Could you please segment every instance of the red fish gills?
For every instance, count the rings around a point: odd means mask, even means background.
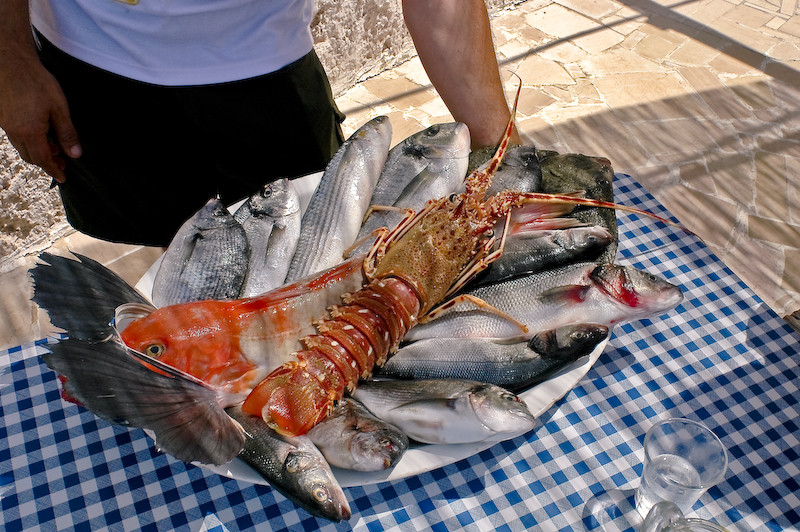
[[[304,350],[296,353],[296,360],[290,361],[274,371],[253,390],[242,405],[242,410],[249,414],[263,417],[276,432],[290,435],[303,434],[327,416],[332,406],[341,399],[346,390],[353,391],[359,378],[371,375],[374,365],[382,365],[390,351],[395,349],[406,332],[415,324],[420,308],[420,300],[415,290],[403,280],[393,277],[375,279],[363,288],[345,298],[345,304],[334,308],[330,318],[323,319],[317,325],[319,334],[303,338]]]

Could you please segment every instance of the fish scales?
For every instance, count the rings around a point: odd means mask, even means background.
[[[388,118],[382,116],[371,120],[358,129],[342,146],[326,168],[303,216],[298,243],[285,280],[288,283],[336,265],[343,260],[343,254],[354,242],[360,228],[361,221],[369,206],[369,201],[388,153],[392,130]]]
[[[163,257],[154,280],[152,294],[153,301],[158,307],[208,299],[233,299],[239,296],[247,274],[250,249],[244,229],[241,225],[218,199],[212,198],[191,218],[184,223],[175,235]]]
[[[376,417],[352,397],[344,396],[327,417],[306,434],[314,442],[332,466],[359,471],[379,471],[394,466],[400,459],[409,446],[408,437],[396,427]]]
[[[622,322],[664,312],[676,306],[683,299],[680,289],[664,280],[633,268],[615,265],[601,265],[583,262],[490,285],[471,289],[467,293],[482,300],[526,325],[530,331],[543,331],[574,323],[596,323],[609,326]],[[425,338],[450,337],[530,338],[531,333],[523,333],[517,325],[502,316],[469,304],[461,304],[431,322],[418,325],[406,335],[406,340],[413,341]]]
[[[590,260],[599,255],[613,240],[613,236],[603,225],[550,230],[536,230],[521,234],[512,234],[507,237],[503,253],[499,259],[490,264],[485,273],[474,280],[471,286],[483,286],[548,269],[566,265],[572,262]]]
[[[525,404],[514,394],[500,387],[471,380],[451,379],[432,379],[408,381],[364,381],[355,392],[353,396],[379,418],[396,426],[410,438],[425,443],[466,443],[503,440],[522,434],[533,428],[535,420]]]
[[[418,211],[431,199],[448,195],[462,189],[467,167],[470,148],[470,138],[467,126],[458,122],[436,124],[405,139],[391,149],[370,201],[371,206],[390,206]],[[373,212],[364,222],[356,239],[362,239],[379,227],[392,227],[403,217],[402,213],[378,210]],[[366,252],[371,242],[368,241],[357,248],[356,252]]]
[[[252,297],[268,291],[283,284],[299,238],[301,217],[299,198],[291,182],[287,179],[280,179],[267,184],[249,198],[235,211],[234,216],[244,229],[250,246],[250,258],[247,275],[239,297]]]
[[[237,457],[249,465],[274,488],[297,505],[314,515],[337,522],[348,519],[352,514],[345,495],[324,457],[307,436],[300,436],[291,438],[280,435],[270,429],[263,420],[243,413],[239,406],[226,408],[226,412],[243,426],[246,432],[244,448]]]
[[[608,327],[595,324],[577,324],[536,334],[530,342],[503,343],[483,338],[430,338],[411,343],[401,348],[378,372],[378,376],[406,379],[470,379],[497,385],[518,392],[542,382],[581,357],[589,354],[608,334]]]

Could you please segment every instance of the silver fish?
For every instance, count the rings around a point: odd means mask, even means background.
[[[654,275],[625,266],[584,262],[549,270],[487,286],[472,289],[467,292],[526,325],[529,331],[542,331],[576,323],[596,323],[608,326],[666,312],[679,304],[683,297],[681,289]],[[439,337],[477,337],[530,339],[531,333],[523,333],[518,325],[504,317],[469,304],[460,304],[431,322],[418,325],[411,329],[404,339],[409,341]]]
[[[343,254],[355,241],[375,186],[388,154],[392,128],[387,117],[381,116],[371,120],[362,126],[342,145],[326,168],[303,217],[300,236],[285,282],[290,282],[336,265],[343,261]]]
[[[486,195],[490,196],[504,190],[510,190],[526,192],[540,191],[542,180],[542,173],[537,156],[536,148],[531,145],[511,147],[504,157],[493,178],[492,183]]]
[[[300,231],[301,215],[298,195],[289,179],[281,179],[267,184],[245,201],[234,213],[234,217],[242,224],[250,245],[250,260],[247,276],[239,297],[252,297],[263,293],[282,285],[288,271],[289,265],[296,249]]]
[[[158,269],[153,284],[153,302],[159,307],[192,301],[208,299],[233,299],[238,297],[247,273],[249,257],[249,247],[244,230],[218,198],[212,198],[191,218],[182,225],[171,242]]]
[[[459,121],[433,125],[406,138],[391,149],[370,202],[371,205],[390,206],[418,211],[431,199],[448,195],[461,189],[466,173],[470,148],[470,138],[467,126]],[[379,227],[394,227],[402,217],[403,213],[377,210],[364,221],[357,239],[362,239]],[[356,252],[366,252],[368,244],[358,247]]]
[[[408,448],[409,444],[408,437],[396,427],[375,417],[360,403],[351,397],[344,397],[333,409],[324,420],[311,429],[307,434],[332,466],[359,471],[379,471],[394,466]]]
[[[503,253],[499,259],[491,263],[488,269],[472,283],[472,286],[482,286],[568,264],[580,260],[589,260],[599,255],[615,237],[603,226],[586,226],[562,229],[542,230],[511,234],[506,239]]]
[[[506,343],[484,338],[430,338],[411,343],[401,348],[378,372],[378,376],[406,379],[469,379],[492,384],[517,392],[527,389],[545,380],[581,357],[592,352],[596,346],[608,336],[609,328],[598,324],[576,324],[536,334],[529,342]]]
[[[290,438],[282,436],[270,429],[262,419],[244,413],[237,406],[227,408],[226,412],[234,419],[239,422],[246,432],[244,448],[237,457],[254,469],[277,490],[297,505],[312,514],[333,521],[347,520],[351,517],[351,511],[347,499],[324,457],[307,436]]]
[[[433,125],[404,139],[391,149],[370,202],[375,205],[393,205],[414,177],[427,168],[433,173],[440,174],[453,173],[463,180],[466,175],[466,166],[470,148],[469,130],[465,124],[457,122]]]
[[[534,427],[535,419],[526,406],[516,395],[500,387],[471,380],[441,379],[398,381],[368,381],[361,383],[354,393],[354,397],[361,402],[374,414],[381,419],[396,426],[410,438],[425,443],[440,444],[506,440],[527,432]]]

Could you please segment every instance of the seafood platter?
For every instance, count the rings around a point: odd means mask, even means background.
[[[33,299],[67,335],[42,358],[61,378],[63,399],[82,405],[104,420],[144,429],[163,452],[226,476],[272,487],[311,514],[338,522],[352,515],[343,487],[402,478],[443,466],[535,429],[536,419],[573,388],[599,358],[615,325],[668,312],[683,299],[679,288],[652,274],[614,263],[618,235],[614,210],[622,209],[665,219],[614,203],[611,165],[606,159],[509,145],[510,125],[496,151],[471,153],[468,128],[457,122],[431,126],[390,147],[391,125],[387,117],[376,117],[351,134],[323,172],[298,179],[273,181],[233,206],[211,197],[178,231],[169,247],[134,288],[87,256],[59,257],[45,252],[31,272],[35,286]]]

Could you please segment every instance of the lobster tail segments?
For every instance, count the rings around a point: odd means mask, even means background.
[[[325,418],[336,401],[342,398],[347,381],[333,362],[316,350],[297,352],[297,360],[289,362],[275,370],[254,389],[242,405],[242,411],[248,414],[262,417],[273,430],[285,436],[294,436],[304,434],[320,421]]]
[[[273,430],[285,436],[295,436],[304,434],[325,418],[346,390],[353,391],[360,376],[366,378],[370,376],[375,365],[381,365],[416,321],[420,306],[416,293],[405,281],[396,278],[376,279],[360,290],[344,298],[346,303],[333,309],[330,319],[321,320],[317,327],[320,333],[301,340],[306,349],[295,354],[295,359],[276,369],[254,388],[242,405],[242,411],[250,415],[261,416]]]

